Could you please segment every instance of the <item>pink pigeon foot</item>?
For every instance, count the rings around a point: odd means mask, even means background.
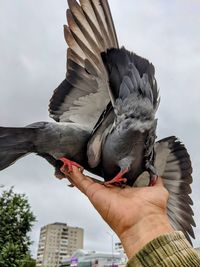
[[[122,184],[127,182],[127,179],[122,176],[128,172],[128,169],[123,170],[125,171],[120,171],[113,179],[109,181],[104,183],[104,185],[109,186],[109,185],[113,185],[122,186]]]
[[[82,166],[75,162],[71,161],[68,159],[63,157],[63,158],[58,159],[63,162],[63,166],[60,169],[60,170],[63,174],[68,175],[73,172],[73,170],[72,166],[77,166],[75,167],[79,168],[79,169],[82,173],[84,169]]]
[[[156,184],[158,177],[157,175],[153,175],[150,180],[149,185],[150,186],[154,186]]]

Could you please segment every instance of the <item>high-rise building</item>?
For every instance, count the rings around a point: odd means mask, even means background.
[[[83,249],[83,229],[81,228],[68,226],[67,224],[63,223],[56,223],[43,226],[40,231],[40,236],[37,256],[36,267],[59,267],[62,262],[68,257],[72,255],[77,249]]]

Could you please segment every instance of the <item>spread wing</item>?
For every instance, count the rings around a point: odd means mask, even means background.
[[[176,137],[173,136],[163,139],[156,143],[155,148],[156,154],[155,165],[159,175],[163,178],[163,182],[169,193],[169,196],[167,208],[167,213],[171,223],[173,227],[177,230],[183,231],[188,240],[191,242],[190,236],[194,238],[193,226],[195,228],[195,223],[193,217],[194,213],[191,207],[193,203],[190,197],[191,189],[190,185],[192,182],[192,170],[190,158],[188,153],[185,147]]]
[[[196,226],[193,217],[194,214],[192,208],[193,202],[190,196],[191,191],[192,175],[192,169],[191,164],[190,157],[185,147],[175,136],[172,136],[158,141],[155,145],[155,151],[156,155],[155,160],[155,164],[156,170],[158,175],[161,176],[164,184],[169,193],[169,197],[167,207],[167,214],[169,218],[170,222],[174,229],[182,231],[185,235],[187,239],[191,242],[191,237],[195,239],[193,228]],[[138,187],[145,186],[149,185],[149,173],[144,171],[138,178],[134,185]]]
[[[107,73],[101,58],[101,53],[110,48],[118,48],[118,43],[112,18],[107,0],[80,0],[80,4],[75,0],[68,0],[69,9],[67,11],[67,16],[68,26],[64,25],[64,33],[65,39],[69,47],[67,51],[67,71],[65,80],[56,88],[50,101],[49,108],[50,117],[59,122],[74,122],[82,124],[91,128],[92,130],[98,119],[110,100],[110,89],[108,83]]]

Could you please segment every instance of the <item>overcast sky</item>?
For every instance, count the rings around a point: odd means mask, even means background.
[[[200,133],[200,38],[199,30],[200,20],[199,12],[200,8],[200,1],[196,0],[137,0],[109,0],[120,44],[144,57],[148,58],[155,66],[157,79],[161,97],[161,103],[157,114],[158,120],[158,137],[162,138],[171,135],[176,135],[186,144],[192,159],[194,171],[193,176],[194,180],[192,197],[194,202],[195,219],[197,224],[195,246],[200,246],[200,215],[199,211],[200,201],[199,195],[200,191],[200,159],[199,155],[200,143],[199,139]],[[48,102],[55,88],[63,79],[65,74],[66,54],[66,46],[63,36],[63,26],[66,22],[65,13],[67,6],[67,0],[0,0],[0,9],[0,121],[0,126],[23,126],[32,122],[48,120]],[[85,248],[111,252],[111,237],[107,232],[111,232],[108,227],[94,210],[89,202],[78,190],[67,187],[67,182],[55,179],[53,175],[54,169],[44,160],[34,155],[30,155],[0,173],[0,183],[9,186],[14,185],[16,191],[27,195],[33,211],[38,219],[31,234],[34,243],[32,250],[34,257],[36,253],[40,227],[44,225],[58,221],[67,223],[72,226],[77,226],[85,228]]]

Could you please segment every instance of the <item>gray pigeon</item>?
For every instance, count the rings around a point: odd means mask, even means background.
[[[194,237],[193,226],[195,226],[191,207],[192,201],[190,197],[192,178],[192,170],[190,158],[184,145],[174,136],[155,142],[157,121],[154,117],[159,104],[159,98],[156,81],[154,75],[154,67],[149,61],[123,48],[119,48],[114,25],[107,0],[80,0],[80,4],[74,0],[68,0],[69,7],[67,14],[68,26],[64,26],[64,35],[68,45],[67,56],[67,76],[54,92],[49,105],[50,116],[57,122],[37,122],[21,128],[0,127],[0,170],[4,169],[20,158],[30,153],[35,153],[44,158],[55,167],[55,176],[62,179],[68,175],[66,171],[71,171],[72,164],[83,168],[92,173],[102,176],[105,180],[105,184],[112,184],[136,186],[142,186],[153,185],[158,175],[162,176],[164,184],[169,192],[168,208],[168,216],[173,227],[184,232],[187,238]]]

